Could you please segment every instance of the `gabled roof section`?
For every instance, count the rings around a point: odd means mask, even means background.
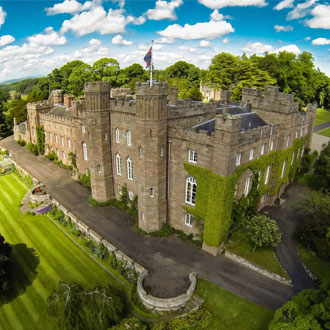
[[[241,119],[242,119],[241,124],[241,130],[243,131],[267,125],[267,123],[255,113],[253,112],[248,112],[250,113],[245,113],[240,115]]]

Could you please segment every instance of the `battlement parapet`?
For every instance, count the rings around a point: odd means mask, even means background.
[[[168,86],[166,82],[164,81],[160,81],[162,82],[155,81],[151,87],[149,82],[137,82],[135,86],[135,93],[137,97],[144,96],[155,96],[166,95],[167,97],[168,91]]]
[[[199,114],[212,113],[216,114],[217,103],[213,102],[205,103],[198,101],[194,101],[190,99],[179,99],[178,98],[176,106],[171,104],[167,106],[169,117],[171,118],[179,116],[181,117],[184,116],[190,116]]]
[[[110,96],[110,83],[108,82],[103,81],[100,81],[96,82],[86,82],[84,85],[85,94],[86,93],[102,93],[109,92],[109,98]]]
[[[51,106],[47,100],[43,101],[41,101],[30,103],[27,104],[27,109],[30,110],[34,110],[38,111],[43,110],[48,110]]]
[[[269,138],[272,131],[272,135],[276,134],[276,130],[274,126],[272,129],[270,125],[266,126],[258,127],[252,129],[240,131],[240,145],[245,145],[252,144],[259,141],[261,139]]]
[[[201,130],[197,133],[196,130],[192,128],[186,128],[174,127],[170,126],[168,130],[169,138],[178,139],[188,140],[191,142],[195,142],[201,144],[213,145],[214,141],[214,132],[209,135],[207,131]]]
[[[127,113],[136,113],[136,101],[132,95],[120,95],[122,96],[118,96],[113,100],[112,98],[110,101],[110,107],[111,111],[115,111]]]
[[[116,98],[117,96],[131,94],[131,89],[129,88],[113,88],[115,89],[111,89],[110,94],[110,98]]]
[[[40,114],[40,119],[43,120],[47,120],[55,122],[66,125],[72,126],[74,123],[74,119],[70,118],[63,117],[59,116],[56,116],[51,114],[43,113],[45,114]]]

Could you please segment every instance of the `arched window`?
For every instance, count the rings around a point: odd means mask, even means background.
[[[101,173],[101,165],[97,165],[97,173]]]
[[[117,174],[120,175],[121,175],[121,158],[119,154],[117,154],[116,157],[116,166]]]
[[[127,145],[130,146],[131,146],[131,132],[129,131],[128,130],[126,134],[127,138]]]
[[[119,143],[120,141],[120,133],[119,128],[116,128],[115,131],[115,137],[116,143]]]
[[[133,180],[133,167],[132,160],[129,158],[127,158],[127,176],[129,180]]]
[[[84,142],[82,143],[83,153],[83,158],[86,162],[88,159],[87,148],[87,144]]]
[[[186,180],[186,203],[193,205],[195,205],[196,197],[197,184],[196,179],[190,176]]]

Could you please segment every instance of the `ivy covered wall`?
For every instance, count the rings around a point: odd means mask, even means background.
[[[212,172],[211,170],[187,163],[184,166],[188,173],[196,179],[197,183],[197,190],[195,207],[182,206],[187,212],[197,217],[205,220],[203,241],[209,246],[214,246],[218,247],[226,238],[231,224],[231,217],[233,205],[235,201],[235,191],[237,183],[242,174],[249,168],[253,174],[253,184],[248,196],[252,197],[255,204],[258,205],[262,195],[267,194],[274,197],[279,191],[282,185],[292,181],[294,177],[300,161],[301,151],[309,136],[302,137],[304,138],[295,139],[293,145],[283,151],[279,150],[274,151],[239,167],[236,170],[231,176],[223,177]],[[266,171],[268,166],[272,166],[268,184],[265,184]],[[283,163],[287,160],[284,176],[282,177]],[[292,164],[292,157],[295,152],[295,158]]]

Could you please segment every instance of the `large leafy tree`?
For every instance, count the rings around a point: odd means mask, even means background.
[[[12,249],[10,244],[6,242],[5,241],[4,237],[0,234],[0,302],[4,300],[6,292],[9,290],[10,286],[12,269],[11,256]]]
[[[329,143],[322,148],[320,155],[316,161],[314,167],[314,172],[317,174],[326,178],[328,184],[327,188],[329,188],[330,186],[330,142],[327,142]]]
[[[27,113],[26,106],[27,101],[26,100],[18,99],[13,99],[6,103],[6,115],[7,127],[11,129],[13,126],[13,119],[16,118],[18,124],[19,123],[25,121]]]
[[[313,290],[311,289],[303,291],[286,303],[275,312],[274,317],[269,327],[269,330],[291,330],[302,329],[310,330],[308,329],[319,330],[330,329],[330,284],[328,282],[322,284],[319,290]]]

